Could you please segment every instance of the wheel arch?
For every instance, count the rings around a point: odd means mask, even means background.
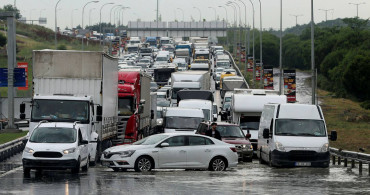
[[[217,155],[215,156],[211,159],[209,163],[209,168],[211,165],[211,163],[214,159],[219,158],[223,158],[221,159],[225,160],[226,165],[225,169],[228,168],[228,161],[226,157],[222,155]]]

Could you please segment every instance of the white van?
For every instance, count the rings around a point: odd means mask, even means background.
[[[293,104],[265,104],[260,121],[258,136],[258,148],[257,155],[261,163],[266,162],[271,166],[289,166],[287,167],[304,166],[328,167],[330,162],[329,143],[328,137],[334,142],[337,138],[337,132],[332,130],[331,135],[328,135],[324,117],[320,106],[313,105]]]
[[[167,107],[164,111],[164,132],[167,133],[175,133],[177,132],[182,133],[187,132],[192,134],[195,133],[200,122],[204,121],[204,115],[202,110],[198,108],[197,109],[193,108],[192,108]]]
[[[37,127],[33,131],[29,138],[22,155],[23,170],[25,175],[29,175],[31,169],[71,169],[72,173],[78,173],[80,170],[87,171],[89,166],[89,152],[88,139],[83,130],[79,126],[77,122],[73,124],[69,123],[49,123],[41,121]]]
[[[186,99],[180,101],[178,107],[187,108],[201,108],[204,114],[204,120],[207,121],[212,122],[210,121],[215,121],[218,119],[213,117],[213,108],[212,101],[208,100],[192,99]]]

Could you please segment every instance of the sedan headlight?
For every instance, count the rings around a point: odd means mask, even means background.
[[[26,147],[25,146],[24,152],[31,154],[34,153],[34,150],[30,148]]]
[[[74,153],[76,149],[77,148],[71,148],[69,149],[63,150],[63,154],[67,154]]]
[[[135,151],[136,150],[130,150],[126,151],[118,152],[120,153],[120,157],[131,157],[132,155]]]
[[[326,143],[321,147],[320,152],[328,152],[329,150],[329,145],[330,144]]]
[[[247,145],[242,145],[242,146],[244,149],[247,148]]]
[[[280,151],[285,152],[285,148],[280,142],[276,142],[275,145],[277,150]]]

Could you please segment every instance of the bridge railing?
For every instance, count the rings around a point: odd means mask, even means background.
[[[0,145],[0,162],[4,161],[5,160],[18,153],[23,151],[25,147],[26,141],[26,136],[19,138],[15,140],[8,142],[4,144]]]
[[[244,76],[235,62],[234,59],[230,53],[230,52],[225,50],[225,52],[229,57],[232,61],[232,65],[235,70],[236,70],[237,74],[237,75],[242,77],[248,89],[250,88],[248,82],[246,81]]]
[[[330,148],[330,151],[332,159],[332,164],[335,165],[337,161],[338,165],[341,165],[342,161],[345,167],[347,167],[349,161],[351,164],[351,168],[355,168],[356,166],[356,162],[358,163],[359,173],[360,174],[362,174],[363,170],[363,164],[368,164],[369,167],[368,168],[369,176],[370,174],[370,154],[368,154],[357,152],[350,151],[338,149],[336,148]]]

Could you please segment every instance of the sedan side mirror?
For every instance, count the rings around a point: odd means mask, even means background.
[[[270,137],[269,128],[268,130],[267,128],[263,130],[263,137],[264,139],[268,139]]]
[[[334,130],[330,132],[332,133],[329,135],[330,140],[332,141],[336,141],[337,139],[337,131]]]
[[[250,139],[251,138],[251,134],[248,133],[246,136],[246,139]]]
[[[81,140],[81,144],[83,145],[88,144],[88,141],[86,140]]]
[[[165,143],[161,143],[160,146],[161,147],[169,147],[169,143],[163,142]]]

